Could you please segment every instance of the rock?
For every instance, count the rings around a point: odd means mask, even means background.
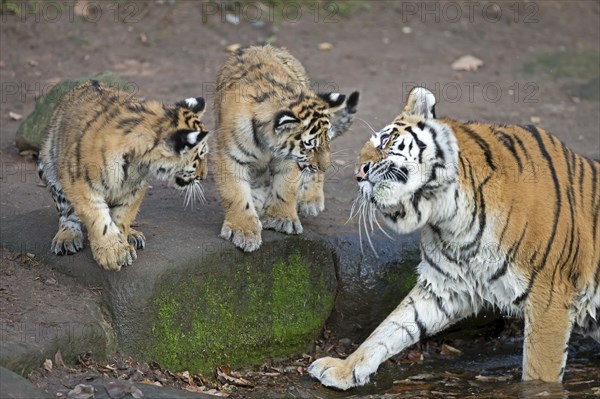
[[[195,215],[183,211],[178,201],[156,195],[144,206],[138,219],[139,229],[146,233],[147,247],[138,252],[138,259],[133,265],[118,272],[105,272],[92,259],[89,247],[77,255],[58,257],[51,254],[49,249],[56,227],[56,216],[53,209],[48,208],[11,218],[4,218],[1,227],[2,245],[19,252],[34,252],[37,259],[50,265],[58,271],[73,276],[83,284],[101,288],[104,302],[109,309],[117,334],[120,351],[141,361],[156,361],[162,366],[175,371],[212,372],[217,365],[226,363],[232,366],[258,364],[271,357],[275,358],[309,350],[331,312],[336,292],[335,266],[331,248],[325,240],[310,235],[288,236],[268,231],[263,232],[263,247],[254,253],[245,254],[217,236],[222,220],[221,211],[202,212]],[[65,356],[66,346],[60,348]]]
[[[0,396],[4,399],[51,399],[52,396],[43,392],[38,389],[26,379],[15,373],[0,366]]]
[[[338,336],[346,337],[358,342],[364,340],[377,326],[401,301],[413,287],[417,279],[416,266],[420,262],[419,233],[408,235],[393,235],[393,241],[378,232],[371,236],[377,257],[366,242],[361,252],[358,234],[354,233],[338,234],[326,236],[335,250],[338,275],[338,292],[334,310],[327,322],[327,327]]]
[[[51,364],[43,361],[54,356],[60,350],[66,363],[75,364],[79,355],[91,351],[96,359],[104,359],[108,355],[114,353],[116,349],[116,339],[112,330],[105,318],[100,304],[94,301],[86,300],[76,309],[62,309],[58,312],[54,309],[44,309],[44,305],[40,304],[37,309],[27,311],[33,314],[27,321],[11,324],[2,319],[2,339],[0,343],[0,366],[24,375],[43,364],[46,368],[51,370]],[[35,320],[35,312],[46,312],[44,320]],[[54,314],[50,318],[47,314]]]
[[[39,151],[45,130],[56,107],[61,98],[71,90],[78,85],[89,79],[95,79],[122,90],[131,91],[132,89],[129,84],[116,75],[110,72],[104,72],[86,77],[71,79],[64,79],[58,83],[42,97],[38,101],[32,113],[22,122],[17,131],[16,136],[16,145],[20,151],[27,150]]]

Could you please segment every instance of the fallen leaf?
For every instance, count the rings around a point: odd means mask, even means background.
[[[18,121],[22,119],[23,117],[22,115],[14,112],[9,112],[9,118],[15,121]]]
[[[43,367],[46,371],[51,372],[52,372],[53,366],[53,364],[51,360],[50,359],[46,359],[43,364]]]
[[[225,49],[228,53],[233,53],[241,48],[241,46],[239,43],[236,43],[228,45]]]
[[[408,360],[412,363],[417,363],[423,360],[423,356],[420,352],[414,351],[410,351],[408,355],[407,356]]]
[[[57,367],[65,367],[65,364],[62,357],[61,351],[60,350],[55,353],[54,362],[55,363]]]
[[[80,0],[75,3],[74,10],[75,15],[80,16],[84,16],[86,13],[87,4],[87,0]]]
[[[531,116],[530,119],[531,123],[535,124],[539,124],[541,122],[541,118],[537,116]]]
[[[141,390],[131,383],[126,381],[115,381],[107,383],[105,386],[108,394],[111,399],[120,399],[130,394],[133,398],[138,399],[143,398],[143,394]]]
[[[463,352],[458,349],[446,344],[443,344],[441,350],[441,354],[451,356],[457,356],[463,354],[461,353]]]
[[[30,150],[24,150],[19,152],[19,155],[24,158],[30,160],[34,160],[36,157],[38,153],[38,151]],[[44,187],[46,186],[44,185],[43,185]]]
[[[147,44],[148,38],[148,37],[146,33],[142,32],[141,32],[139,36],[140,37],[140,41],[145,44],[146,42]]]
[[[503,382],[507,381],[512,380],[513,377],[509,375],[501,376],[488,376],[478,375],[474,377],[476,378],[475,379],[482,382]]]
[[[483,65],[483,61],[471,55],[464,55],[455,61],[452,65],[452,69],[456,71],[475,71]]]
[[[240,23],[240,19],[238,15],[232,14],[226,14],[225,17],[226,22],[227,22],[233,25],[237,25]]]
[[[69,399],[93,399],[94,397],[94,390],[93,386],[89,385],[79,384],[72,390],[68,392],[67,397]]]
[[[221,366],[217,368],[217,378],[223,383],[228,383],[237,386],[250,388],[255,387],[253,383],[241,377],[238,373],[234,373],[230,371],[228,367]],[[233,375],[230,375],[224,371],[228,371]]]
[[[333,45],[331,43],[325,42],[323,42],[318,45],[318,49],[322,51],[329,51],[333,49]]]
[[[397,384],[414,385],[419,385],[426,384],[426,382],[424,381],[416,381],[409,379],[405,379],[403,380],[395,380],[394,379],[393,384],[399,385]]]
[[[423,374],[419,374],[412,376],[408,377],[409,380],[416,381],[420,381],[427,380],[435,378],[436,377],[432,374],[425,373]]]
[[[402,26],[402,31],[404,34],[408,34],[412,33],[412,28],[408,26],[404,26],[403,28]]]

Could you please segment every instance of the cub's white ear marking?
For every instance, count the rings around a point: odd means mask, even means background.
[[[193,98],[188,98],[184,100],[189,108],[191,108],[195,107],[198,103],[198,102],[195,98],[191,97]]]
[[[200,133],[199,131],[195,131],[190,133],[187,135],[187,142],[191,145],[193,145],[197,143],[197,140],[198,136]]]
[[[331,93],[330,96],[329,95],[331,101],[336,102],[338,99],[340,95],[340,93]]]

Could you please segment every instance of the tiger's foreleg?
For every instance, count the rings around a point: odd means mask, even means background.
[[[97,263],[106,270],[120,270],[121,266],[131,265],[133,261],[131,254],[131,246],[127,241],[126,237],[111,217],[109,207],[103,196],[96,191],[91,189],[87,183],[83,180],[78,180],[64,187],[67,195],[70,200],[77,215],[83,222],[87,229],[93,256]]]
[[[437,333],[449,325],[472,313],[472,309],[468,309],[467,302],[454,301],[451,306],[442,299],[434,295],[419,283],[395,309],[360,346],[357,350],[344,360],[328,357],[316,360],[308,369],[309,373],[324,385],[344,390],[365,384],[369,381],[370,375],[376,372],[380,364],[409,346],[430,335]]]
[[[315,216],[324,210],[324,185],[325,173],[320,171],[313,173],[302,173],[302,185],[298,205],[298,209],[301,214],[307,216]]]
[[[247,252],[256,251],[261,245],[262,241],[261,236],[262,226],[256,210],[249,181],[250,177],[250,168],[245,165],[239,164],[226,155],[222,157],[216,157],[214,177],[225,213],[225,219],[221,230],[220,237],[229,240],[236,246]]]
[[[134,261],[137,258],[136,249],[140,249],[145,247],[145,237],[143,233],[132,228],[131,225],[135,219],[148,187],[146,185],[139,189],[131,198],[125,199],[122,202],[110,207],[110,213],[113,220],[121,230],[126,237],[131,246],[132,251],[131,255]]]
[[[288,234],[300,234],[304,231],[300,222],[297,211],[297,202],[298,194],[302,177],[300,169],[295,162],[285,160],[274,165],[273,170],[273,182],[271,194],[267,200],[263,217],[263,227]]]
[[[562,382],[568,351],[568,343],[573,325],[573,314],[570,303],[563,299],[548,303],[547,295],[540,295],[541,298],[536,298],[536,293],[531,292],[524,310],[525,322],[523,356],[523,368],[522,377],[523,381],[534,380],[541,380],[547,382]]]

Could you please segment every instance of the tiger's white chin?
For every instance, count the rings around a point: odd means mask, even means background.
[[[377,208],[382,216],[385,223],[398,233],[405,234],[413,232],[421,228],[427,223],[431,216],[433,211],[432,204],[426,200],[421,200],[416,208],[411,201],[413,193],[406,190],[406,185],[392,181],[380,181],[373,185],[369,182],[360,182],[359,187],[364,199],[374,204]]]
[[[407,192],[405,185],[392,181],[380,181],[374,184],[370,182],[366,181],[359,183],[360,190],[364,198],[369,201],[374,203],[380,210],[384,210],[385,208],[397,206],[398,202],[411,197],[412,193]]]

